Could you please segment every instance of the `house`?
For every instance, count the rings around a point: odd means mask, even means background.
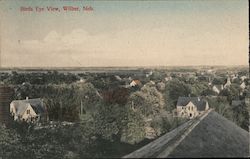
[[[116,75],[114,76],[116,80],[121,81],[123,79],[118,75]]]
[[[223,90],[223,85],[214,85],[212,88],[212,90],[218,94]]]
[[[207,72],[208,73],[212,73],[214,71],[212,69],[208,69]]]
[[[151,71],[145,75],[147,76],[145,77],[148,77],[152,75],[153,73],[153,71]]]
[[[222,86],[225,88],[226,88],[230,87],[231,83],[230,78],[228,76],[226,83]]]
[[[199,97],[179,97],[177,102],[176,111],[176,115],[179,117],[183,117],[191,119],[196,117],[197,116],[201,114],[205,111],[209,109],[209,107],[208,102],[203,99],[202,99]]]
[[[230,76],[233,82],[234,81],[237,79],[238,79],[238,74],[233,74]]]
[[[155,85],[155,82],[151,80],[148,82],[152,85]]]
[[[86,81],[86,79],[80,78],[80,80],[76,82],[81,83],[85,83]]]
[[[141,82],[138,80],[132,80],[131,84],[130,82],[130,87],[133,87],[141,85]]]
[[[246,87],[246,86],[245,82],[242,82],[240,86],[240,87],[243,91]]]
[[[48,121],[48,113],[46,108],[44,104],[42,99],[38,98],[34,99],[30,99],[26,98],[26,100],[15,100],[10,103],[10,112],[13,117],[14,121],[15,120],[30,122],[41,122]]]
[[[240,78],[243,82],[246,78],[247,80],[247,76],[242,76]]]
[[[173,79],[172,78],[170,75],[169,77],[165,77],[165,81],[169,81]]]

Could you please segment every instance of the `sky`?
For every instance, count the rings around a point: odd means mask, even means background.
[[[248,65],[248,0],[181,0],[175,1],[171,0],[161,1],[97,1],[75,0],[0,0],[0,39],[0,61],[1,67],[100,67],[107,67],[112,66],[116,67],[131,66],[185,66],[208,65]],[[72,6],[79,7],[81,11],[69,12],[64,12],[62,6]],[[46,11],[47,7],[58,7],[61,12],[52,12]],[[20,11],[20,7],[30,7],[34,9],[32,12],[25,11]],[[94,11],[82,11],[83,6],[91,6]],[[36,12],[35,7],[45,8],[44,12]]]

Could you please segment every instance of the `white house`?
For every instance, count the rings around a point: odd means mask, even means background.
[[[218,94],[223,90],[223,85],[214,85],[212,88],[212,90]]]
[[[121,81],[122,79],[119,75],[115,75],[116,80]]]
[[[245,82],[242,82],[240,86],[240,87],[243,91],[246,87],[246,86]]]
[[[78,82],[79,83],[85,83],[87,81],[85,79],[81,78],[80,79]]]
[[[203,99],[202,99],[199,97],[179,97],[178,100],[176,108],[176,114],[178,117],[182,117],[191,119],[201,114],[205,111],[209,109],[209,107],[208,102]]]
[[[247,76],[242,76],[240,78],[243,82],[246,78],[247,80]]]
[[[233,81],[235,80],[238,79],[238,74],[235,74],[231,75],[232,82]]]
[[[169,81],[173,79],[172,78],[170,75],[169,77],[165,77],[165,81]]]
[[[228,76],[227,81],[224,85],[223,87],[226,88],[230,87],[231,83],[230,78]]]
[[[147,76],[145,77],[148,77],[152,75],[154,73],[151,71],[145,75]]]
[[[41,121],[47,121],[48,119],[48,113],[46,108],[43,102],[40,98],[34,99],[30,99],[26,98],[26,100],[15,100],[10,103],[10,112],[13,117],[14,120],[19,120],[28,122]]]

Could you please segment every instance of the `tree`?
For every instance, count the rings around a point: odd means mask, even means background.
[[[113,136],[118,134],[122,126],[122,119],[126,118],[123,116],[125,115],[124,111],[125,111],[124,107],[117,105],[106,105],[102,104],[104,105],[100,105],[97,111],[94,115],[95,128],[96,128],[98,134],[103,138],[109,140],[113,141]]]
[[[162,111],[164,111],[164,100],[162,94],[157,90],[153,84],[147,83],[142,87],[140,91],[137,91],[131,94],[125,107],[127,108],[127,120],[126,125],[123,129],[121,139],[121,141],[133,144],[137,143],[143,140],[147,135],[147,128],[153,129],[154,129],[155,133],[159,135],[160,134],[162,133],[161,126],[163,125],[156,125],[152,128],[151,122],[158,120],[162,120],[158,118],[160,116]]]
[[[192,96],[200,96],[205,93],[205,91],[209,89],[209,87],[207,83],[203,82],[201,82],[193,84],[191,88],[192,94]]]
[[[171,111],[176,107],[177,101],[179,97],[184,96],[189,96],[191,94],[191,90],[190,86],[181,81],[177,80],[172,80],[174,81],[169,81],[166,86],[166,90],[164,96],[166,104],[166,110]]]
[[[142,87],[140,91],[137,91],[131,94],[128,100],[127,106],[135,110],[135,111],[139,111],[144,117],[153,116],[159,113],[161,108],[162,110],[164,106],[164,99],[162,94],[156,89],[154,85],[151,85],[149,82]]]
[[[213,85],[220,85],[225,83],[226,79],[222,78],[214,78],[212,82]]]
[[[123,88],[117,87],[119,88],[110,89],[102,92],[103,97],[105,102],[111,104],[118,104],[122,105],[126,104],[129,94],[129,90],[127,88]]]
[[[128,119],[126,126],[122,129],[121,136],[121,142],[123,142],[131,144],[135,144],[140,142],[145,139],[145,131],[144,126],[145,128],[145,122],[144,124],[143,118],[139,112],[135,112],[131,110],[128,110],[127,115],[127,121]]]
[[[240,93],[241,89],[240,89],[239,85],[235,84],[230,84],[232,85],[228,88],[224,89],[220,92],[219,96],[227,96],[228,101],[231,102],[232,100],[236,100],[239,99],[240,95]]]

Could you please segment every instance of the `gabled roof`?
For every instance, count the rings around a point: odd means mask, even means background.
[[[232,106],[239,106],[244,103],[243,102],[242,100],[241,100],[232,100]]]
[[[211,158],[218,157],[245,157],[249,156],[249,132],[239,127],[235,124],[214,111],[212,111],[197,125],[167,157],[172,158],[194,158],[198,157],[200,158],[204,157],[208,158],[213,157]]]
[[[206,107],[206,101],[198,97],[179,97],[177,102],[177,106],[186,106],[190,101],[196,106],[198,111],[204,111]]]
[[[46,109],[43,104],[43,101],[39,98],[35,98],[37,99],[32,99],[20,100],[16,100],[12,101],[11,105],[12,104],[13,104],[16,110],[17,114],[22,115],[30,104],[31,106],[36,113],[37,114],[41,114],[46,113]]]
[[[173,130],[165,134],[139,149],[127,155],[123,156],[123,158],[206,158],[231,157],[249,157],[249,132],[239,127],[235,124],[214,111],[215,110],[211,110],[201,116],[197,119],[189,120]]]

